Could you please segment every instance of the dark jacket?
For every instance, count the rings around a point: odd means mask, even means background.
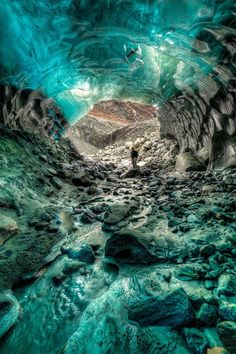
[[[133,159],[134,158],[138,158],[138,151],[133,149],[131,151],[131,158]]]

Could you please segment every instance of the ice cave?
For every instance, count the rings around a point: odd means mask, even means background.
[[[0,5],[0,308],[0,354],[236,354],[236,50],[236,0],[1,0]]]

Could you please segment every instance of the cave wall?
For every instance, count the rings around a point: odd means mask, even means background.
[[[62,136],[68,125],[66,120],[58,107],[54,104],[53,100],[46,97],[38,90],[25,89],[19,90],[13,86],[5,85],[0,85],[0,123],[12,129],[20,129],[34,131],[38,132],[40,134],[47,135],[56,140]]]

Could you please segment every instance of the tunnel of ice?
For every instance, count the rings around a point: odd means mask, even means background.
[[[57,133],[68,124],[72,124],[87,113],[96,102],[114,99],[135,101],[158,106],[162,134],[173,136],[177,139],[182,151],[190,148],[194,153],[204,148],[210,152],[210,166],[215,167],[222,167],[234,164],[236,160],[235,134],[236,68],[236,1],[202,0],[65,0],[6,0],[0,3],[0,17],[1,31],[0,38],[1,98],[1,115],[0,120],[14,127],[17,121],[21,123],[29,119],[44,119],[44,124],[48,127],[45,117],[53,116],[50,129]]]

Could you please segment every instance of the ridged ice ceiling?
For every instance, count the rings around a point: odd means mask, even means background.
[[[2,82],[14,85],[18,88],[42,89],[46,95],[53,98],[63,111],[67,119],[72,122],[85,114],[99,100],[126,99],[160,105],[179,94],[195,94],[207,99],[221,89],[230,87],[236,68],[236,22],[235,18],[236,8],[235,1],[221,0],[80,0],[5,0],[0,2],[0,23],[1,27],[0,40],[0,61]]]

